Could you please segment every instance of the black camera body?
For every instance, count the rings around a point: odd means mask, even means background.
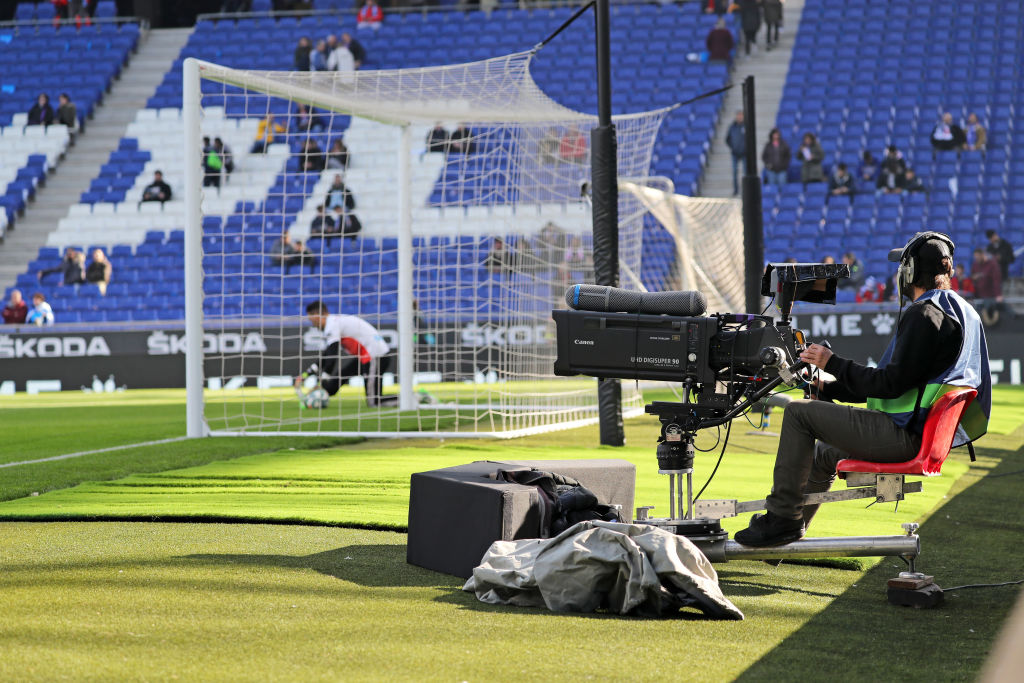
[[[797,352],[795,336],[788,326],[776,326],[769,316],[725,314],[706,316],[675,316],[560,310],[552,312],[557,330],[558,355],[554,368],[555,375],[587,375],[605,378],[656,380],[705,384],[731,377],[738,378],[756,375],[763,369],[762,350],[768,348],[785,350],[789,364],[795,362]]]

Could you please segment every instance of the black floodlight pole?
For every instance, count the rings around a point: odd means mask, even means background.
[[[748,313],[759,313],[761,309],[761,298],[760,289],[762,272],[764,267],[764,243],[762,209],[762,189],[757,170],[757,157],[754,76],[747,76],[743,83],[743,105],[745,132],[745,171],[742,181],[742,209],[744,236],[745,284],[745,306]]]
[[[591,131],[591,156],[593,251],[595,283],[599,285],[619,286],[617,156],[616,130],[612,122],[611,108],[610,23],[609,0],[595,0],[596,51],[598,90],[598,125]],[[598,379],[598,388],[600,444],[622,447],[625,442],[621,402],[621,387],[619,379]]]

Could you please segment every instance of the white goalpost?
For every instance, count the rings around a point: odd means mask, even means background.
[[[569,283],[593,282],[590,208],[580,190],[590,179],[589,133],[597,118],[565,108],[543,93],[529,75],[531,51],[472,63],[430,68],[359,72],[268,72],[237,70],[188,58],[184,66],[187,435],[517,436],[597,421],[595,380],[553,376],[555,345],[550,315]],[[331,312],[358,316],[380,330],[395,362],[383,378],[385,394],[398,394],[397,405],[382,407],[368,404],[364,376],[355,376],[321,409],[301,408],[290,380],[319,357],[324,337],[306,322],[305,307],[318,300]],[[616,118],[620,177],[634,179],[635,187],[620,187],[620,255],[623,287],[639,287],[643,221],[658,200],[643,193],[656,134],[668,109]],[[204,138],[259,125],[265,144],[237,152],[234,170],[203,168],[208,153]],[[626,414],[643,410],[638,388],[626,384],[622,394]],[[447,143],[428,145],[428,136],[437,123],[452,136]],[[324,214],[340,228],[325,231]]]

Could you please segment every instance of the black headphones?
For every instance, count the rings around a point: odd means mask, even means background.
[[[949,236],[942,233],[932,231],[918,232],[909,240],[899,255],[899,266],[897,279],[900,291],[905,296],[909,296],[910,289],[915,278],[921,271],[918,262],[917,252],[926,241],[934,239],[944,243],[948,246],[950,259],[952,259],[955,249],[955,244]]]

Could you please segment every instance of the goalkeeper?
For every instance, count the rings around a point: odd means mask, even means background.
[[[395,395],[382,396],[382,373],[390,371],[393,361],[386,342],[372,325],[357,316],[350,315],[330,314],[326,305],[319,300],[306,305],[306,314],[313,326],[322,331],[326,337],[326,347],[321,351],[319,363],[311,365],[304,374],[295,380],[296,387],[300,386],[304,377],[311,375],[317,377],[322,388],[330,395],[335,395],[342,385],[358,375],[363,378],[368,406],[375,407],[397,404],[399,397]]]

